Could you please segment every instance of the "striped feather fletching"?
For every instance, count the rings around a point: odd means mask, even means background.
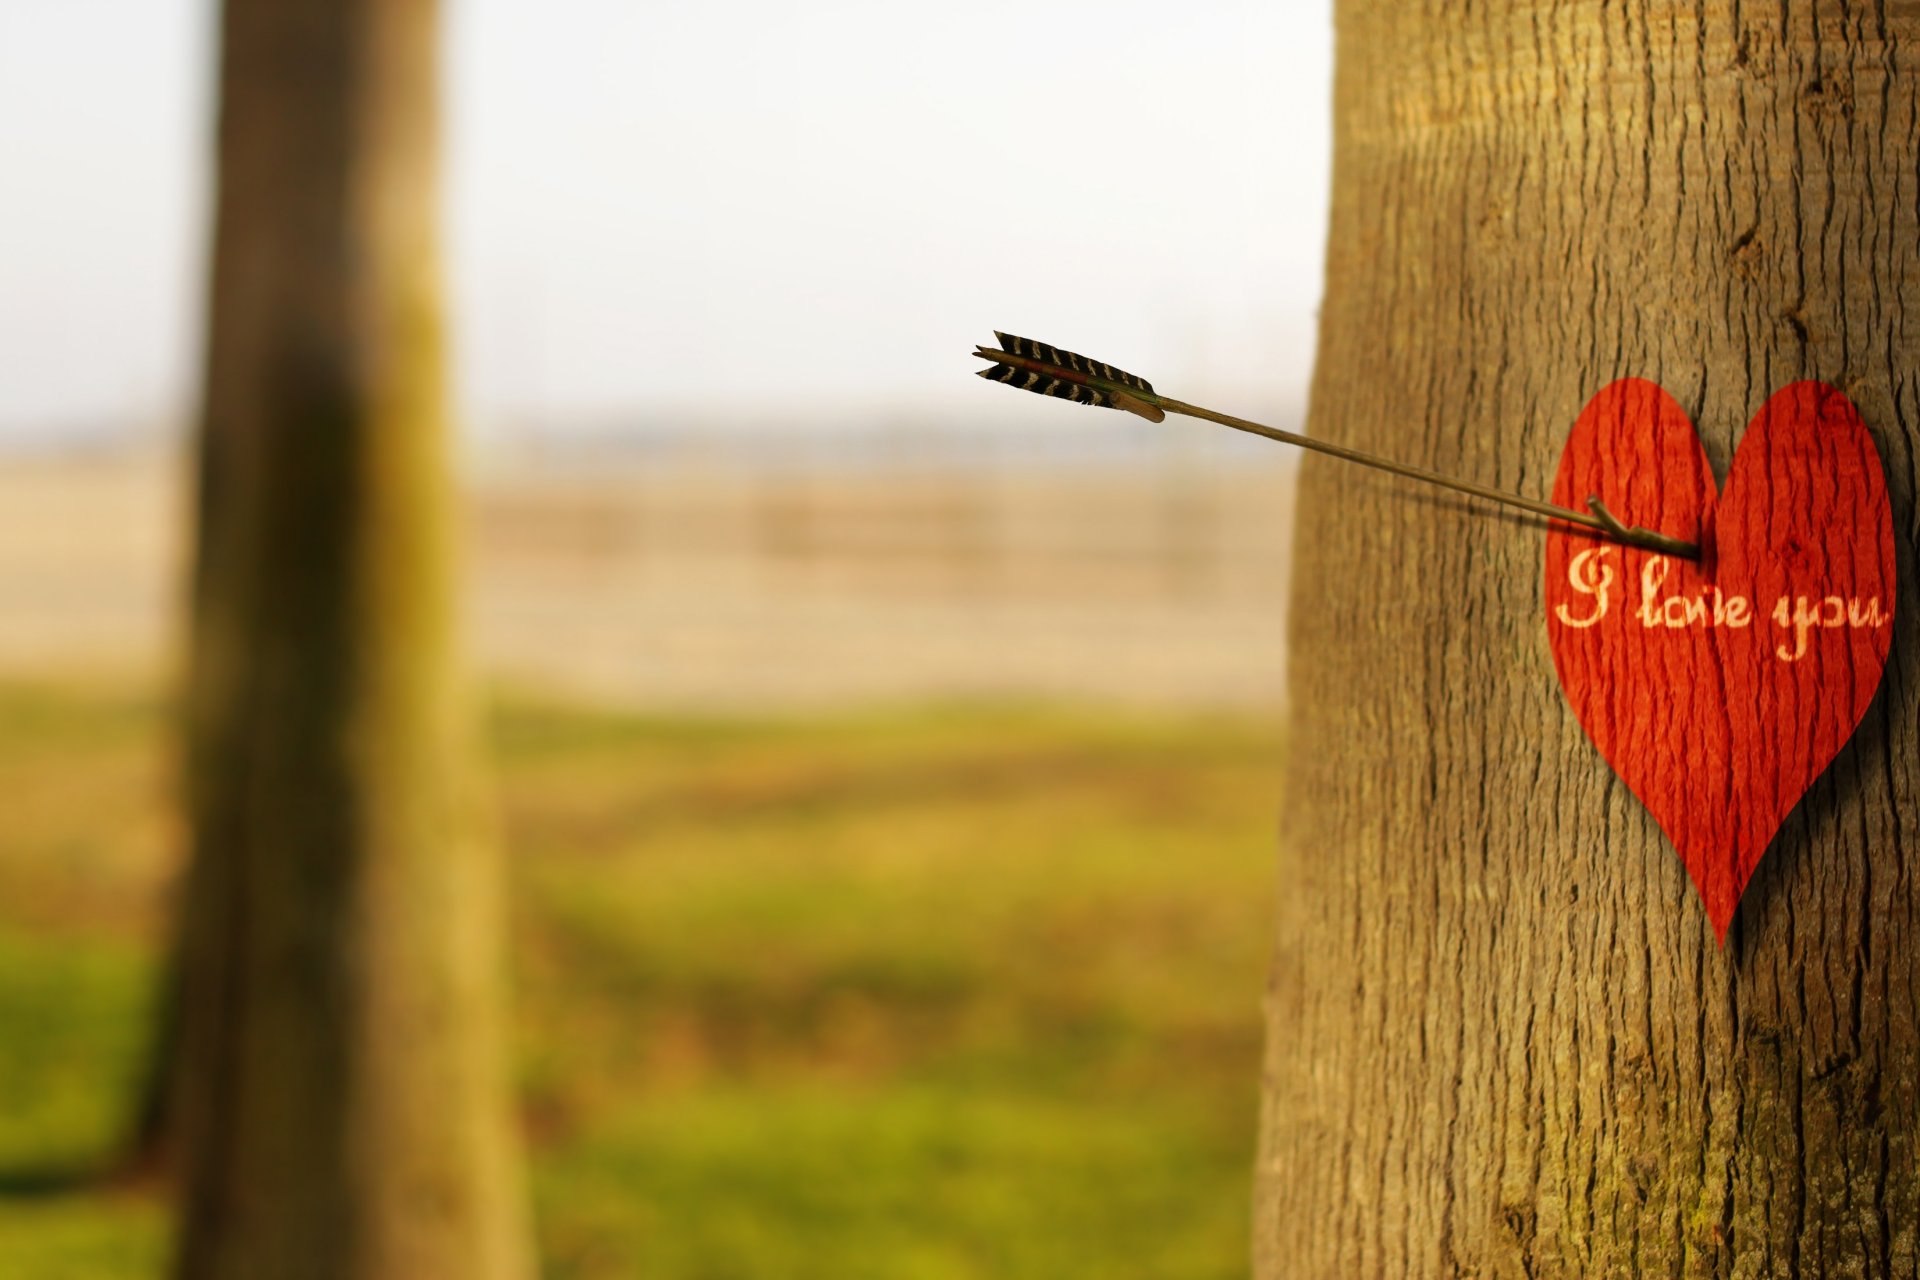
[[[979,376],[1045,395],[1106,408],[1118,408],[1110,393],[1088,383],[1089,378],[1153,395],[1152,384],[1137,376],[1083,356],[1028,339],[996,331],[996,337],[1006,353],[1058,371],[1054,373],[1003,363],[978,371]]]

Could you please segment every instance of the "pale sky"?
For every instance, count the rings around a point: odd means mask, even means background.
[[[460,407],[476,431],[656,420],[688,410],[778,422],[797,401],[809,416],[1007,417],[1065,411],[972,378],[966,351],[997,327],[1081,351],[1151,377],[1164,391],[1248,413],[1292,404],[1308,379],[1328,191],[1329,0],[1083,0],[653,4],[622,0],[447,0],[449,287]],[[183,421],[194,405],[210,166],[214,8],[210,0],[0,0],[0,442]]]

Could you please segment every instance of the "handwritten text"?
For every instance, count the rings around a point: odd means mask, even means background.
[[[1627,617],[1645,628],[1683,629],[1692,627],[1742,629],[1753,625],[1757,614],[1749,597],[1726,594],[1718,587],[1704,588],[1694,594],[1665,594],[1662,589],[1674,566],[1671,557],[1651,556],[1640,571],[1638,604]],[[1785,633],[1774,651],[1781,661],[1796,662],[1806,655],[1809,633],[1821,629],[1882,627],[1892,622],[1877,598],[1781,596],[1767,617]],[[1561,624],[1576,629],[1592,628],[1608,616],[1614,605],[1615,570],[1602,559],[1617,552],[1617,547],[1583,549],[1572,558],[1568,568],[1569,586],[1587,601],[1584,609],[1577,611],[1562,603],[1553,612]]]

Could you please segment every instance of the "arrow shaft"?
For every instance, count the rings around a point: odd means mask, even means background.
[[[1630,545],[1690,559],[1699,559],[1699,546],[1652,530],[1624,527],[1609,514],[1606,518],[1526,497],[1340,445],[1222,413],[1155,394],[1149,399],[1167,412],[1197,418],[1393,474],[1587,528],[1600,535]]]
[[[1514,494],[1286,430],[1261,424],[1168,398],[1156,397],[1160,406],[1168,412],[1203,419],[1249,433],[1394,474],[1586,527],[1601,532],[1607,532],[1606,526],[1593,515]]]

